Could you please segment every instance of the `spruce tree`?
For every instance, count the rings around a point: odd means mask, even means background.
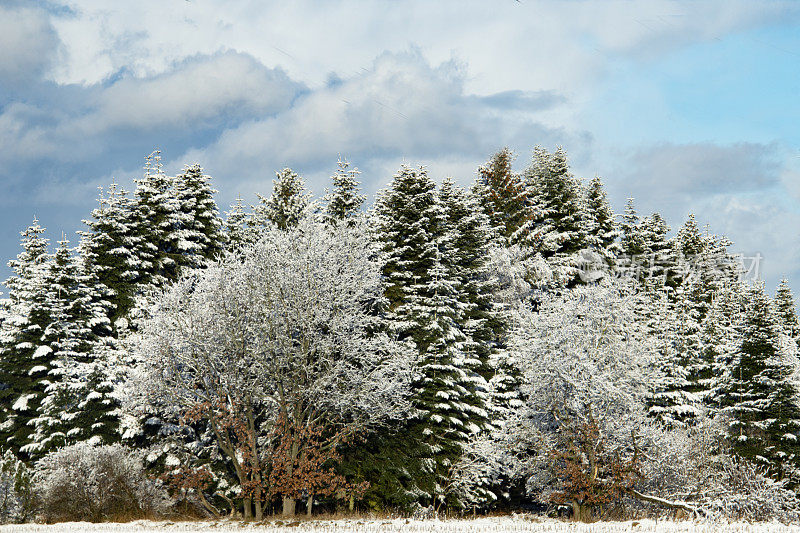
[[[209,261],[219,256],[223,249],[223,234],[221,230],[222,224],[214,197],[217,191],[210,186],[211,178],[205,174],[198,163],[185,168],[174,180],[175,198],[177,202],[177,211],[178,229],[174,234],[176,241],[173,245],[178,251],[178,268],[201,268]]]
[[[254,216],[246,211],[242,198],[239,196],[234,204],[230,205],[230,210],[226,212],[226,218],[224,226],[226,252],[235,252],[239,251],[244,247],[255,242],[258,238],[258,233],[252,219]]]
[[[790,287],[786,278],[782,278],[776,290],[775,301],[775,311],[787,335],[788,335],[796,341],[800,335],[800,323],[798,323],[798,319],[796,311],[796,304]]]
[[[796,372],[796,346],[782,343],[780,322],[762,284],[756,284],[748,290],[745,296],[746,306],[741,340],[724,390],[720,399],[724,411],[730,417],[729,434],[734,451],[739,455],[767,467],[771,475],[778,479],[783,479],[796,472],[800,450],[800,407],[797,387],[792,375]]]
[[[513,154],[508,148],[503,148],[495,154],[486,164],[478,169],[478,177],[473,189],[473,194],[480,199],[480,204],[484,212],[488,216],[493,232],[507,245],[516,240],[526,241],[526,237],[518,233],[523,226],[530,220],[532,215],[528,202],[525,184],[521,176],[512,170]]]
[[[580,183],[569,171],[566,153],[560,146],[552,154],[540,147],[535,147],[534,152],[534,161],[525,174],[529,204],[535,216],[522,230],[535,237],[527,243],[548,261],[564,284],[570,286],[578,282],[577,253],[586,247],[585,215]]]
[[[177,233],[181,223],[179,208],[175,191],[175,179],[166,175],[163,170],[159,151],[155,151],[146,158],[145,172],[143,178],[136,180],[135,201],[134,234],[138,241],[135,251],[137,263],[140,267],[140,287],[151,285],[160,289],[167,283],[177,279],[181,262],[181,251],[178,247],[180,240]]]
[[[621,234],[620,239],[620,243],[622,250],[622,254],[632,261],[645,253],[645,249],[644,238],[642,234],[642,229],[640,225],[640,219],[636,211],[633,198],[628,198],[620,227]]]
[[[487,414],[475,405],[475,381],[469,369],[463,367],[465,336],[458,326],[458,280],[454,278],[448,268],[453,258],[442,256],[447,250],[448,231],[447,222],[433,183],[424,168],[414,169],[404,165],[395,176],[389,188],[380,194],[375,210],[377,238],[382,245],[385,256],[383,271],[390,314],[400,338],[413,343],[419,355],[418,365],[420,375],[414,387],[415,417],[407,431],[421,439],[429,468],[416,476],[422,499],[430,504],[442,498],[441,484],[448,470],[461,454],[461,447],[471,435],[479,431]]]
[[[598,176],[590,181],[586,195],[586,240],[589,247],[601,256],[608,268],[613,267],[616,263],[617,257],[621,252],[621,247],[618,240],[620,232],[614,219],[614,214],[607,197],[602,181]]]
[[[15,260],[8,262],[15,274],[5,282],[9,290],[9,316],[3,323],[2,337],[0,341],[0,421],[0,445],[27,460],[29,456],[19,450],[29,442],[33,429],[29,423],[35,418],[49,384],[49,373],[53,367],[53,351],[43,340],[44,332],[51,320],[46,297],[46,275],[50,259],[47,249],[49,241],[42,237],[44,230],[34,217],[33,224],[22,232],[22,250]]]
[[[127,315],[134,305],[134,299],[144,281],[145,271],[150,263],[143,262],[138,253],[143,247],[142,236],[137,230],[136,207],[125,190],[120,188],[115,184],[111,184],[105,193],[101,190],[99,201],[100,206],[92,211],[92,219],[83,221],[89,230],[80,232],[81,238],[79,249],[86,270],[94,277],[96,289],[111,305],[109,312],[112,323]]]
[[[676,275],[677,262],[674,247],[667,237],[670,229],[659,213],[655,212],[641,221],[640,232],[642,240],[643,252],[640,257],[641,278],[646,286],[652,290],[661,290],[662,288],[673,289],[677,286]]]
[[[285,229],[295,226],[308,212],[311,207],[310,195],[306,191],[304,179],[288,168],[276,173],[277,177],[273,182],[273,194],[268,198],[258,194],[260,202],[255,208],[254,223],[257,227],[267,227],[273,223],[278,229]]]
[[[361,209],[366,199],[365,195],[360,194],[360,185],[358,179],[359,172],[357,168],[350,168],[349,162],[345,159],[338,159],[337,169],[332,177],[333,189],[324,196],[323,201],[325,207],[322,217],[325,223],[333,226],[342,221],[352,224],[354,218]]]
[[[117,406],[111,395],[113,388],[110,378],[110,370],[104,361],[98,359],[98,344],[112,333],[107,305],[91,285],[92,279],[85,274],[81,263],[68,246],[68,241],[62,239],[45,276],[46,305],[50,319],[41,339],[53,351],[53,360],[45,393],[34,419],[29,423],[34,429],[29,443],[21,448],[31,459],[36,459],[59,447],[85,440],[97,443],[110,443],[116,439],[117,422],[113,412]]]

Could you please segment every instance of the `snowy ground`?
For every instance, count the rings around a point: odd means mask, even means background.
[[[549,520],[539,521],[509,517],[505,518],[480,518],[475,520],[419,521],[401,519],[387,520],[322,520],[306,522],[274,521],[268,524],[258,525],[233,522],[160,522],[140,521],[123,524],[109,523],[105,524],[67,523],[52,525],[24,525],[0,526],[0,533],[35,533],[56,532],[79,533],[110,532],[114,533],[153,532],[167,533],[172,532],[244,532],[250,530],[278,533],[389,533],[397,532],[424,533],[502,533],[528,532],[557,533],[613,533],[620,532],[711,533],[746,532],[750,533],[785,532],[800,532],[800,526],[787,526],[773,523],[756,525],[744,523],[724,525],[686,522],[642,521],[581,524]]]

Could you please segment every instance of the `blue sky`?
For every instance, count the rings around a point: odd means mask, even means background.
[[[289,2],[170,0],[109,3],[99,0],[30,2],[0,0],[0,255],[7,260],[18,253],[18,234],[36,214],[55,241],[64,231],[71,240],[94,205],[98,187],[116,181],[130,187],[148,153],[161,148],[168,172],[199,161],[214,178],[222,210],[239,195],[253,202],[257,191],[268,195],[275,170],[290,166],[305,176],[314,191],[321,194],[340,153],[361,169],[366,191],[372,194],[386,184],[402,162],[425,164],[436,179],[451,175],[466,184],[474,179],[476,167],[504,144],[515,150],[519,169],[528,164],[532,147],[564,145],[577,176],[603,176],[617,210],[632,195],[643,215],[658,209],[676,229],[692,211],[702,223],[734,240],[734,250],[764,255],[763,272],[770,287],[784,274],[800,287],[800,3],[725,0],[703,2],[641,1],[368,1]]]

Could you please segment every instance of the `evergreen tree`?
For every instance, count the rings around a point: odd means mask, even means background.
[[[214,197],[217,191],[210,186],[211,177],[205,175],[199,164],[186,167],[174,180],[175,195],[177,206],[178,229],[175,233],[176,243],[172,244],[178,251],[178,267],[199,268],[221,254],[223,247],[223,235],[221,231],[222,223]]]
[[[3,323],[2,337],[0,341],[0,420],[0,444],[27,460],[27,455],[19,450],[29,442],[32,431],[30,421],[34,419],[44,397],[49,381],[48,374],[52,368],[53,350],[43,342],[44,329],[51,323],[46,300],[46,284],[45,275],[49,265],[48,240],[42,237],[44,230],[34,217],[33,224],[22,232],[22,250],[15,260],[8,262],[15,274],[5,282],[9,290],[9,316]]]
[[[521,230],[535,237],[527,243],[551,264],[561,280],[569,287],[578,281],[577,255],[587,244],[584,223],[586,215],[583,211],[583,205],[580,182],[569,172],[566,153],[560,146],[552,155],[540,147],[535,147],[533,165],[525,172],[528,200],[535,217]]]
[[[670,427],[682,427],[698,417],[703,403],[703,395],[697,383],[697,373],[703,370],[702,354],[700,346],[701,326],[695,309],[684,290],[679,290],[674,305],[668,299],[662,304],[667,306],[667,319],[657,326],[662,331],[652,333],[666,338],[666,342],[660,345],[661,377],[650,400],[650,415],[656,417]]]
[[[134,299],[143,281],[147,265],[139,257],[138,252],[143,248],[142,235],[137,233],[136,207],[124,189],[118,188],[117,184],[111,184],[105,193],[101,190],[99,201],[100,206],[92,211],[92,220],[83,220],[84,224],[88,227],[88,231],[81,232],[80,252],[85,268],[94,278],[96,289],[111,305],[109,312],[112,323],[127,315],[134,305]]]
[[[59,447],[86,440],[98,443],[110,443],[116,439],[116,418],[113,413],[116,407],[111,395],[113,387],[109,378],[110,370],[103,360],[99,360],[98,344],[100,340],[111,335],[111,326],[107,306],[91,285],[92,279],[85,274],[77,256],[73,255],[66,240],[61,240],[45,277],[46,305],[50,319],[41,339],[53,351],[53,360],[45,393],[34,419],[29,423],[34,429],[29,441],[21,450],[34,460]]]
[[[276,173],[277,179],[273,181],[273,192],[269,198],[259,195],[260,204],[255,209],[254,224],[258,227],[266,227],[272,223],[280,229],[286,229],[296,225],[306,214],[311,207],[310,195],[306,191],[304,179],[287,167],[286,168]]]
[[[775,311],[787,335],[788,335],[796,341],[800,335],[800,326],[796,312],[796,304],[790,287],[786,278],[782,278],[776,290],[775,301]]]
[[[224,227],[226,250],[230,252],[235,252],[256,241],[259,236],[252,219],[253,215],[245,210],[241,196],[239,196],[234,204],[231,205],[230,209],[226,214],[226,219]]]
[[[620,232],[614,219],[614,214],[609,203],[602,181],[598,176],[590,181],[586,196],[586,240],[589,247],[600,255],[607,266],[611,267],[615,265],[617,256],[621,253],[621,247],[618,241]]]
[[[465,337],[458,325],[458,281],[447,271],[452,259],[443,257],[448,241],[447,222],[433,183],[424,168],[416,169],[403,166],[388,189],[380,194],[376,207],[376,231],[385,255],[383,270],[390,313],[400,337],[413,343],[419,355],[419,377],[414,388],[415,420],[411,422],[408,431],[421,439],[430,467],[415,476],[423,500],[431,503],[443,497],[441,483],[448,470],[459,457],[462,445],[481,428],[487,413],[475,404],[475,382],[472,373],[463,367]]]
[[[158,288],[162,287],[167,283],[177,279],[181,262],[181,251],[178,247],[180,240],[178,235],[181,219],[175,189],[175,179],[166,175],[163,170],[159,151],[155,151],[146,158],[144,178],[136,180],[135,201],[134,233],[138,241],[135,251],[137,262],[140,267],[140,287],[151,285]]]
[[[486,164],[478,169],[478,177],[473,189],[473,194],[480,199],[480,204],[484,212],[488,216],[493,231],[500,236],[504,244],[511,244],[513,240],[528,240],[522,235],[518,234],[519,230],[531,219],[531,213],[528,204],[526,186],[521,176],[513,172],[512,165],[514,157],[512,152],[508,148],[504,148],[492,156]]]
[[[621,234],[620,239],[620,243],[623,255],[627,256],[629,261],[645,253],[645,246],[644,239],[640,225],[640,219],[636,211],[633,198],[628,198],[620,227]]]
[[[675,278],[676,262],[674,247],[667,237],[670,229],[660,214],[656,212],[641,221],[640,230],[642,241],[643,253],[640,257],[641,279],[648,288],[659,290],[665,287],[673,289],[678,285]]]
[[[360,194],[360,185],[358,181],[359,172],[357,168],[350,169],[350,165],[347,160],[339,159],[337,164],[338,168],[332,177],[333,185],[333,191],[326,194],[323,199],[325,206],[323,218],[326,224],[335,225],[340,221],[347,221],[351,225],[353,218],[361,209],[366,199],[365,195]]]
[[[800,407],[798,403],[798,391],[792,375],[796,372],[796,346],[782,343],[780,322],[762,284],[757,284],[746,292],[747,305],[743,323],[743,333],[727,383],[721,398],[721,405],[730,418],[729,433],[734,451],[741,456],[766,466],[774,477],[782,479],[796,472],[800,449],[798,438],[800,431]]]

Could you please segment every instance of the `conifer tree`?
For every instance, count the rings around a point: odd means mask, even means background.
[[[388,189],[380,194],[376,207],[376,231],[385,255],[383,271],[391,319],[400,337],[413,343],[419,355],[419,377],[413,398],[417,414],[408,431],[421,437],[431,467],[416,481],[429,503],[442,499],[440,484],[448,469],[460,455],[462,446],[471,435],[478,432],[486,418],[486,412],[474,405],[475,385],[471,372],[463,367],[463,345],[466,339],[458,326],[458,282],[448,271],[449,258],[443,258],[448,234],[445,217],[432,180],[428,176],[424,168],[414,169],[403,165]]]
[[[516,240],[526,241],[525,236],[518,233],[521,228],[530,220],[531,214],[525,184],[521,176],[513,172],[512,165],[514,157],[512,152],[506,147],[495,153],[486,164],[478,169],[478,177],[473,189],[473,194],[480,199],[480,204],[484,212],[489,218],[492,229],[502,240],[507,245]]]
[[[178,250],[178,267],[201,268],[207,261],[212,260],[222,252],[223,242],[222,223],[214,196],[217,191],[210,186],[211,177],[205,175],[199,164],[185,167],[182,173],[175,177],[174,184],[177,209],[178,229],[175,233],[176,242],[172,245]]]
[[[322,217],[325,224],[335,225],[341,221],[346,221],[352,225],[353,218],[361,209],[366,199],[366,195],[360,194],[360,185],[358,179],[360,172],[357,168],[350,168],[349,162],[345,159],[339,159],[337,163],[337,169],[332,177],[333,191],[327,193],[323,199],[325,207]]]
[[[679,290],[674,304],[666,303],[670,311],[668,315],[669,319],[656,326],[661,329],[660,335],[666,336],[668,340],[660,345],[661,369],[661,379],[656,385],[654,393],[650,401],[650,415],[658,418],[669,427],[682,427],[698,417],[703,403],[703,395],[697,383],[697,373],[704,370],[700,345],[701,326],[695,309],[684,290]]]
[[[589,184],[586,196],[586,238],[588,246],[600,255],[608,267],[612,267],[616,262],[616,258],[622,252],[618,240],[620,232],[614,219],[614,215],[607,197],[602,181],[599,177],[594,177]]]
[[[534,161],[525,174],[529,204],[535,217],[519,230],[535,236],[528,244],[551,264],[561,280],[568,286],[575,284],[578,280],[577,253],[586,247],[585,217],[580,183],[569,171],[566,153],[560,146],[553,154],[538,146],[534,150]]]
[[[101,191],[99,199],[99,207],[92,211],[92,219],[83,221],[89,230],[81,232],[80,253],[85,268],[93,277],[97,292],[111,304],[109,312],[112,323],[128,314],[134,304],[134,299],[144,278],[146,265],[140,258],[137,252],[143,249],[142,235],[137,232],[136,207],[124,189],[119,188],[117,184],[111,184],[105,192]]]
[[[745,298],[746,306],[741,340],[724,390],[720,399],[724,411],[730,417],[729,434],[734,451],[741,456],[766,466],[774,477],[782,479],[796,473],[800,451],[800,409],[797,386],[792,376],[796,371],[796,345],[782,343],[780,322],[762,284],[756,284],[747,291]]]
[[[53,350],[43,342],[44,329],[51,323],[45,295],[46,283],[45,276],[49,263],[48,240],[42,237],[44,230],[34,218],[33,224],[21,233],[22,250],[15,260],[8,262],[15,274],[5,282],[9,290],[9,316],[3,323],[2,337],[0,341],[0,415],[0,445],[27,459],[27,455],[19,450],[28,443],[33,429],[29,423],[34,419],[44,397],[49,381],[48,374],[52,368]]]
[[[269,198],[259,195],[260,204],[255,209],[254,224],[258,227],[266,227],[273,223],[278,229],[285,229],[295,226],[306,214],[311,207],[310,195],[306,191],[304,179],[287,167],[286,168],[276,173],[277,179],[273,180],[273,192]]]
[[[144,178],[136,180],[134,233],[138,239],[138,245],[135,251],[137,262],[141,267],[140,287],[151,285],[158,288],[162,287],[167,283],[177,279],[181,260],[181,252],[178,247],[180,241],[177,232],[181,222],[178,203],[175,192],[175,179],[166,175],[163,170],[159,151],[155,151],[146,158]]]
[[[660,214],[656,212],[647,217],[641,222],[640,231],[642,239],[643,251],[640,262],[642,277],[646,286],[651,289],[659,290],[665,287],[673,290],[677,284],[675,279],[676,261],[674,247],[667,237],[670,229]]]
[[[239,196],[234,204],[230,205],[230,210],[226,212],[226,218],[224,226],[225,239],[226,250],[230,252],[240,251],[243,247],[256,241],[258,237],[257,231],[252,219],[254,216],[246,211],[242,198]]]
[[[628,198],[620,227],[621,234],[620,241],[622,252],[629,260],[629,261],[645,253],[645,248],[644,239],[640,225],[640,219],[636,211],[633,198]]]
[[[782,278],[776,290],[775,301],[775,311],[787,335],[788,335],[796,341],[800,335],[800,326],[796,311],[796,304],[790,287],[786,278]]]
[[[97,347],[100,340],[112,334],[107,305],[91,285],[91,278],[85,274],[77,256],[73,255],[66,240],[62,239],[45,276],[46,305],[50,319],[41,339],[53,351],[53,362],[44,396],[30,425],[34,428],[29,441],[21,450],[34,460],[59,447],[86,440],[96,443],[109,443],[115,440],[117,423],[113,412],[117,406],[111,397],[113,387],[110,378],[110,369],[98,357]]]

